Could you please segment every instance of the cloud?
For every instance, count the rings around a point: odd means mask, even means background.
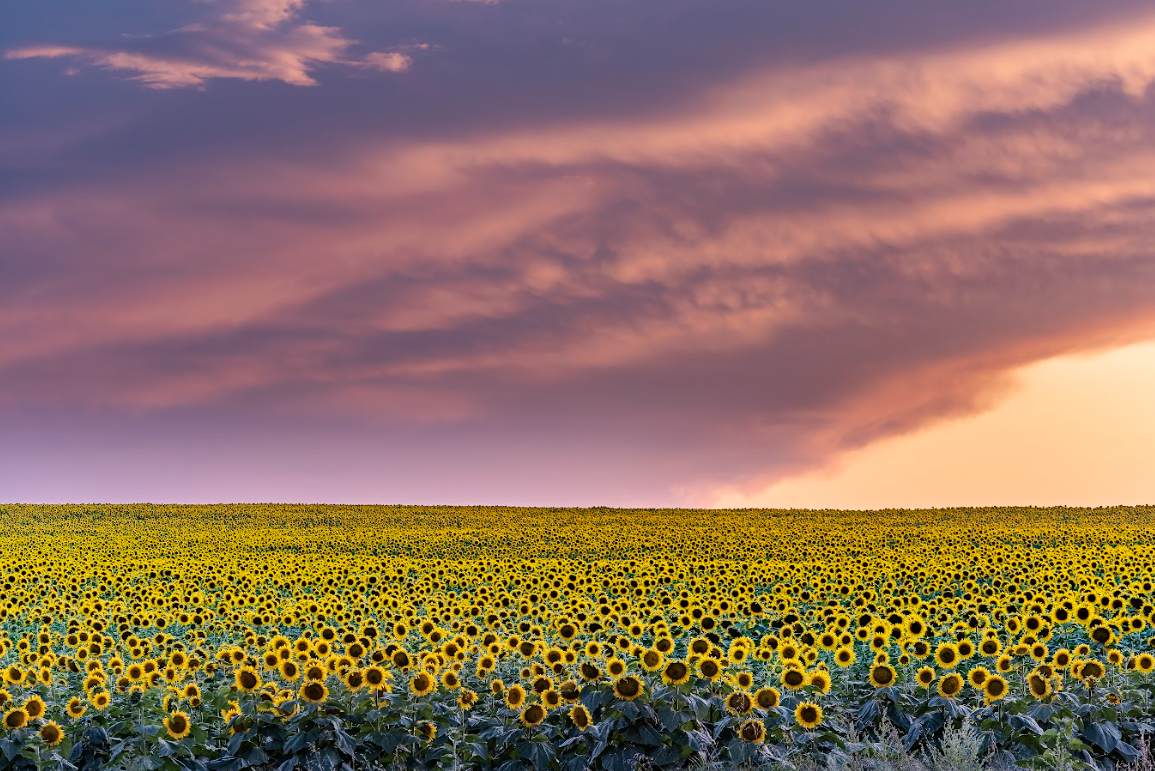
[[[133,38],[118,46],[29,45],[13,48],[4,53],[4,59],[63,58],[120,73],[127,73],[128,78],[155,89],[202,87],[211,79],[237,79],[247,81],[278,81],[297,86],[315,86],[314,70],[323,65],[366,65],[383,71],[400,72],[407,70],[413,61],[406,53],[371,53],[359,60],[348,53],[356,41],[347,38],[339,28],[312,24],[298,18],[306,0],[233,0],[211,6],[218,13],[160,34]]]
[[[367,55],[363,60],[365,64],[371,67],[385,71],[394,72],[403,72],[409,69],[412,64],[412,58],[406,54],[399,52],[391,52],[387,53],[375,52]]]
[[[106,180],[29,192],[0,211],[0,324],[0,410],[75,410],[142,417],[185,412],[211,416],[223,426],[247,416],[381,427],[436,463],[437,445],[486,462],[490,481],[548,477],[575,495],[605,479],[657,501],[711,502],[722,486],[743,495],[879,439],[996,406],[1011,389],[1006,374],[1029,362],[1078,349],[1109,346],[1148,332],[1155,315],[1153,142],[1155,18],[1141,15],[1100,27],[1053,30],[1018,39],[973,39],[945,46],[768,65],[687,94],[681,103],[623,116],[544,121],[513,114],[506,123],[387,135],[353,131],[310,155],[238,154],[108,175]],[[298,22],[299,3],[252,6],[235,25],[279,33]],[[410,49],[361,57],[361,66],[401,70]],[[601,475],[563,478],[566,467]]]

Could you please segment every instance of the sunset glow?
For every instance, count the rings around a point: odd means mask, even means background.
[[[51,1],[6,9],[0,35],[0,499],[19,501],[292,501],[613,505],[862,507],[1155,503],[1155,13],[1143,2],[793,3],[738,0],[503,0],[499,2],[262,0],[163,3]]]

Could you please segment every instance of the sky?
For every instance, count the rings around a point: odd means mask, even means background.
[[[181,2],[48,0],[5,7],[0,25],[0,501],[268,501],[549,505],[854,507],[1155,504],[1155,146],[1155,11],[1148,2],[847,0],[199,0]]]

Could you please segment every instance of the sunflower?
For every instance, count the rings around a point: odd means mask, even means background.
[[[1096,642],[1104,646],[1109,645],[1114,641],[1115,637],[1111,629],[1105,626],[1096,626],[1090,633],[1091,638]]]
[[[1038,673],[1032,673],[1027,677],[1028,686],[1031,693],[1036,699],[1041,700],[1045,698],[1051,694],[1051,684],[1047,678]]]
[[[588,682],[596,682],[601,678],[602,674],[600,668],[591,662],[582,662],[579,668],[579,671],[582,678]]]
[[[851,667],[856,661],[856,655],[853,649],[848,646],[844,646],[835,651],[834,659],[836,664],[841,667]]]
[[[822,721],[823,713],[821,707],[815,704],[808,702],[799,702],[796,707],[794,713],[795,719],[799,725],[807,729],[812,729],[819,725]]]
[[[585,706],[578,704],[569,710],[569,716],[571,720],[578,729],[583,732],[588,728],[591,723],[591,716]]]
[[[180,711],[176,711],[171,713],[164,721],[164,725],[168,733],[172,739],[178,740],[188,736],[191,731],[191,725],[187,714]]]
[[[738,730],[739,737],[744,741],[750,743],[759,744],[763,742],[766,734],[765,727],[761,720],[751,719],[742,723]]]
[[[297,680],[301,675],[301,669],[295,661],[289,660],[285,660],[279,663],[278,670],[283,678],[291,682]]]
[[[81,698],[74,697],[69,700],[66,706],[66,711],[69,716],[75,719],[82,717],[87,712],[87,706]]]
[[[109,706],[111,698],[107,691],[95,691],[88,694],[88,699],[91,705],[97,710],[103,710]]]
[[[730,683],[737,688],[741,690],[750,690],[754,685],[754,672],[739,672],[730,678]]]
[[[519,709],[524,702],[526,694],[525,690],[519,685],[513,685],[505,692],[505,701],[507,706],[512,709]]]
[[[546,709],[540,704],[534,703],[525,707],[521,712],[520,719],[523,724],[528,727],[532,727],[541,723],[546,718]]]
[[[672,685],[680,685],[688,681],[690,676],[690,671],[688,666],[682,661],[671,661],[666,663],[662,674],[662,678],[665,683]]]
[[[558,690],[562,699],[571,703],[577,701],[580,697],[581,689],[579,685],[572,680],[566,680],[559,686]]]
[[[805,674],[802,670],[793,668],[786,668],[780,676],[780,682],[787,688],[791,690],[798,690],[806,685],[807,678]]]
[[[935,659],[940,668],[949,669],[954,667],[959,662],[959,656],[957,648],[954,644],[944,642],[939,645],[935,652]]]
[[[25,726],[28,721],[28,714],[21,708],[16,708],[6,713],[4,719],[4,725],[7,730],[16,730]]]
[[[437,731],[437,725],[428,721],[423,721],[416,726],[418,732],[425,737],[427,743],[431,743],[435,738]]]
[[[953,698],[959,694],[963,687],[963,678],[957,673],[952,672],[939,679],[938,690],[939,695],[945,698]]]
[[[808,681],[808,685],[815,688],[820,692],[824,694],[829,693],[832,684],[830,677],[826,671],[820,669],[809,674]]]
[[[343,681],[347,688],[353,692],[359,691],[365,684],[365,676],[363,671],[359,669],[350,669],[344,676]]]
[[[712,682],[716,682],[722,674],[722,668],[720,662],[712,658],[706,658],[697,662],[698,670],[702,677],[706,678]]]
[[[387,674],[384,669],[375,665],[368,668],[364,671],[365,683],[372,689],[379,690],[384,685],[387,678]]]
[[[478,698],[476,692],[468,689],[461,689],[457,702],[460,709],[465,710],[470,710],[476,703]]]
[[[1001,699],[1005,697],[1008,691],[1007,682],[1001,676],[992,674],[984,683],[983,688],[985,695],[985,700],[988,704]]]
[[[236,687],[240,690],[247,693],[254,693],[262,684],[260,677],[252,667],[247,666],[243,666],[235,671],[234,676]]]
[[[648,672],[655,672],[662,668],[664,658],[662,653],[654,649],[649,649],[644,652],[641,658],[641,663],[644,669]]]
[[[46,746],[57,746],[63,741],[64,735],[60,726],[55,722],[50,720],[40,727],[39,732],[39,736]]]
[[[1149,653],[1140,653],[1135,659],[1135,668],[1144,674],[1148,674],[1153,670],[1155,670],[1155,656]]]
[[[316,704],[324,702],[328,697],[328,690],[322,681],[316,680],[309,680],[304,683],[299,692],[301,698],[308,702]]]
[[[780,695],[776,688],[770,687],[763,687],[754,693],[754,703],[761,709],[766,710],[774,708],[778,706],[780,702]]]
[[[984,683],[991,673],[984,667],[974,667],[968,674],[968,679],[972,687],[976,689],[982,689]]]
[[[1089,685],[1093,685],[1097,681],[1103,677],[1105,671],[1102,664],[1093,659],[1080,662],[1079,672],[1076,676]]]
[[[427,672],[423,671],[419,671],[410,681],[410,689],[413,694],[417,696],[424,696],[432,692],[437,686],[436,680]]]
[[[998,657],[1001,651],[1001,644],[997,638],[985,638],[979,645],[979,653],[985,657],[990,658],[994,658]]]
[[[460,680],[455,672],[451,669],[444,672],[441,677],[441,684],[446,688],[450,690],[454,690],[461,687]]]
[[[936,678],[936,673],[934,669],[928,666],[919,669],[916,674],[916,681],[922,686],[928,688],[933,684]]]
[[[609,675],[616,678],[620,677],[626,672],[626,663],[615,656],[615,657],[608,659],[606,663],[606,669]]]
[[[33,695],[26,700],[24,706],[24,710],[27,714],[30,720],[36,720],[44,716],[46,709],[45,701],[38,695]]]
[[[870,669],[869,679],[872,685],[876,688],[891,686],[895,684],[896,680],[896,674],[894,669],[888,664],[877,664]]]
[[[724,702],[726,711],[732,715],[737,716],[749,714],[753,708],[753,701],[749,693],[743,690],[735,690],[726,697]]]
[[[493,680],[490,684],[490,690],[493,695],[501,695],[505,690],[503,681],[499,678]]]
[[[629,701],[634,700],[644,692],[644,685],[641,680],[634,676],[630,675],[615,680],[613,687],[614,692],[617,697]]]

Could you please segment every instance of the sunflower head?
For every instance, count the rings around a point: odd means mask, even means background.
[[[528,727],[532,727],[541,723],[546,718],[546,709],[540,704],[534,703],[525,707],[520,714],[520,719],[523,724]]]
[[[63,740],[64,734],[60,726],[53,721],[49,721],[40,727],[39,734],[40,738],[46,746],[55,746],[60,744]]]
[[[570,719],[579,730],[584,732],[591,724],[591,716],[585,706],[578,704],[573,707],[569,712]]]
[[[992,675],[984,681],[983,688],[986,702],[989,703],[1003,699],[1006,695],[1008,691],[1008,686],[1006,681],[999,675]]]
[[[938,688],[939,695],[945,698],[955,698],[963,688],[963,681],[961,676],[957,673],[952,673],[943,676],[939,681]]]
[[[770,687],[765,687],[758,690],[754,695],[754,701],[760,709],[767,710],[777,707],[780,702],[780,695],[776,688]]]
[[[4,721],[5,728],[9,730],[16,730],[24,727],[28,722],[29,718],[27,713],[21,708],[11,710],[5,714]]]
[[[520,685],[513,685],[505,692],[505,700],[508,707],[512,709],[516,709],[520,708],[525,700],[526,692]]]
[[[791,667],[784,670],[780,677],[780,682],[790,690],[797,690],[806,685],[806,675],[802,670]]]
[[[644,685],[640,679],[632,675],[628,675],[615,680],[613,688],[614,692],[617,697],[631,702],[644,692]]]
[[[726,711],[733,715],[737,716],[749,714],[752,711],[754,703],[749,693],[743,690],[735,690],[725,698],[725,705]]]
[[[254,693],[262,684],[260,677],[252,667],[246,666],[242,666],[236,670],[234,674],[235,684],[238,689],[247,693]]]
[[[795,709],[794,715],[797,723],[804,728],[808,729],[812,729],[821,724],[823,715],[821,707],[815,704],[808,702],[799,702]]]
[[[69,700],[66,706],[66,711],[69,716],[75,719],[77,719],[83,716],[87,710],[87,705],[80,698],[74,697]]]
[[[766,732],[765,726],[761,720],[751,719],[742,723],[738,730],[739,737],[745,742],[759,744],[764,741]]]
[[[24,705],[24,710],[27,714],[30,720],[36,720],[44,716],[46,709],[45,701],[38,695],[33,695],[27,699]]]
[[[165,719],[164,724],[169,734],[173,739],[178,740],[188,736],[191,731],[191,727],[188,715],[180,710],[172,713]]]
[[[322,681],[318,680],[307,680],[299,691],[301,698],[310,703],[317,704],[324,702],[328,696],[328,690]]]
[[[871,668],[869,678],[871,683],[875,688],[879,688],[891,686],[896,683],[896,674],[894,669],[889,664],[881,663],[875,665]]]

